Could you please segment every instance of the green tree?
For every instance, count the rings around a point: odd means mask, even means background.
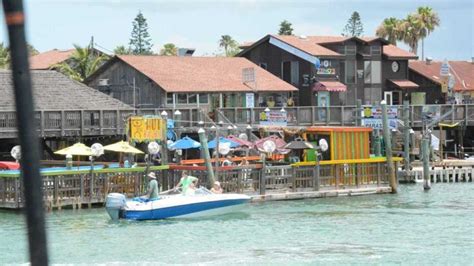
[[[401,38],[410,48],[410,52],[417,54],[418,47],[419,41],[422,37],[422,34],[423,26],[419,18],[416,14],[409,14],[406,19],[402,21],[400,26],[401,34]]]
[[[151,38],[148,32],[148,26],[146,20],[140,10],[136,17],[132,23],[133,27],[129,44],[131,49],[132,53],[136,55],[145,55],[152,54],[152,44]]]
[[[418,7],[416,15],[419,21],[420,25],[420,36],[422,44],[422,60],[424,60],[424,40],[430,33],[434,31],[434,29],[440,25],[440,19],[438,15],[431,7],[426,6],[424,7]]]
[[[403,21],[393,17],[391,17],[383,20],[383,21],[378,27],[376,31],[376,36],[383,38],[386,38],[391,44],[396,45],[396,41],[402,40],[402,33],[401,29]]]
[[[165,56],[177,56],[178,52],[178,48],[175,44],[171,43],[166,43],[168,44],[164,44],[163,48],[160,51],[160,55]]]
[[[361,36],[363,33],[363,26],[359,13],[356,11],[354,11],[351,16],[348,20],[346,26],[344,27],[342,35],[345,36]]]
[[[278,33],[280,35],[293,35],[293,31],[292,24],[286,20],[284,20],[280,23],[279,27],[280,26]]]
[[[10,53],[9,48],[5,46],[3,42],[1,42],[0,45],[0,69],[8,69],[10,65]]]
[[[124,45],[121,45],[117,46],[114,50],[114,54],[117,55],[127,55],[131,54],[131,49],[124,46]]]
[[[28,50],[29,56],[33,56],[39,54],[39,51],[36,49],[35,48],[33,45],[29,44],[27,44],[27,48]]]
[[[238,47],[238,43],[229,35],[222,35],[220,40],[219,41],[219,47],[223,48],[225,53],[225,56],[233,56],[239,52],[240,50]]]
[[[98,54],[89,46],[83,48],[78,45],[74,45],[75,50],[69,59],[61,63],[55,65],[51,67],[58,70],[64,74],[75,80],[82,82],[86,78],[96,71],[108,58],[106,55]]]

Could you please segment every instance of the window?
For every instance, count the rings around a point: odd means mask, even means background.
[[[202,104],[208,104],[209,102],[208,94],[199,94],[199,103]]]
[[[180,93],[179,95],[178,93],[178,97],[177,102],[179,104],[187,104],[187,94]]]
[[[282,79],[287,82],[295,85],[299,85],[299,62],[297,61],[284,61],[286,62],[282,62]]]
[[[380,55],[381,53],[381,46],[370,46],[371,55]]]
[[[197,94],[189,94],[188,97],[188,103],[191,104],[196,104],[197,102]]]
[[[337,48],[337,52],[342,55],[346,54],[345,53],[345,46],[338,46]]]
[[[380,84],[381,82],[381,61],[364,61],[364,82],[367,84]]]
[[[347,60],[345,63],[345,83],[348,84],[352,84],[356,83],[356,75],[355,77],[356,71],[356,61],[354,60]]]
[[[349,55],[355,55],[356,53],[356,46],[346,46],[346,53],[344,54]]]
[[[267,70],[267,63],[259,63],[259,66],[264,69]]]
[[[173,93],[167,93],[167,102],[165,103],[172,105],[173,103]]]
[[[369,105],[375,105],[379,104],[382,98],[382,90],[380,87],[376,87],[374,88],[364,88],[364,104]]]

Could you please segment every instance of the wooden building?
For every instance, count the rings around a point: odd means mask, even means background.
[[[411,104],[427,104],[446,103],[469,104],[474,103],[474,61],[470,62],[466,61],[448,61],[451,74],[454,80],[454,85],[452,90],[448,90],[448,83],[443,87],[443,82],[446,83],[440,75],[440,69],[443,62],[427,60],[425,61],[409,61],[409,78],[410,80],[419,84],[419,88],[411,91]]]
[[[417,59],[415,55],[389,44],[386,40],[374,37],[314,36],[290,36],[268,35],[254,43],[242,46],[243,50],[238,56],[245,57],[298,88],[299,89],[295,98],[302,106],[355,105],[357,99],[362,99],[364,104],[373,104],[378,103],[383,99],[387,100],[388,104],[401,104],[404,91],[418,86],[408,80],[408,59]],[[316,61],[321,65],[318,69],[315,65]]]
[[[85,83],[94,88],[137,108],[156,108],[165,107],[170,108],[197,107],[207,110],[223,107],[230,107],[281,106],[285,103],[289,93],[296,91],[295,87],[279,79],[245,58],[214,57],[164,56],[141,56],[128,55],[114,57],[86,80]]]

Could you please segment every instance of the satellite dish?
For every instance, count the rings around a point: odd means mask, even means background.
[[[151,154],[156,154],[160,151],[161,147],[160,146],[157,142],[153,141],[149,143],[147,147],[148,148],[148,152]]]
[[[243,133],[239,134],[238,138],[243,140],[248,141],[248,137],[247,134]]]
[[[327,140],[325,139],[320,139],[319,142],[319,146],[321,150],[322,151],[324,152],[328,150],[329,146]]]
[[[275,142],[271,140],[268,140],[263,143],[263,150],[268,153],[272,153],[276,150],[276,146]]]
[[[223,143],[219,145],[219,149],[218,150],[221,155],[227,155],[230,151],[230,143]]]
[[[104,154],[104,149],[102,144],[98,143],[94,143],[91,147],[91,149],[93,156],[98,157]]]
[[[169,147],[174,143],[172,140],[167,140],[167,144],[168,150],[172,151],[175,149]]]
[[[12,148],[11,153],[10,153],[13,158],[18,161],[21,159],[21,146],[19,145],[17,145]]]

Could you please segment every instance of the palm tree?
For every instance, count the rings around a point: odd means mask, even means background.
[[[102,54],[100,56],[95,50],[88,46],[88,47],[83,48],[78,45],[74,45],[75,50],[69,59],[61,63],[55,65],[51,67],[59,70],[59,71],[73,79],[81,82],[97,70],[108,58],[107,56]]]
[[[396,45],[397,40],[401,40],[401,36],[402,34],[400,30],[401,30],[401,23],[403,22],[394,17],[390,17],[383,20],[383,21],[379,26],[376,31],[376,36],[388,39],[388,40],[391,44]]]
[[[165,56],[177,56],[178,52],[178,48],[175,44],[171,43],[166,43],[168,44],[164,44],[163,48],[160,51],[160,55]]]
[[[427,6],[423,7],[418,7],[416,16],[417,16],[420,23],[421,30],[420,35],[422,43],[422,60],[424,60],[424,39],[432,32],[433,32],[436,27],[440,25],[440,19],[437,13],[433,11],[434,10],[430,7]]]
[[[410,52],[417,54],[419,40],[423,37],[422,25],[421,22],[416,14],[411,14],[407,16],[407,18],[400,23],[400,29],[401,35],[399,36],[401,40],[403,40],[410,48]]]
[[[224,48],[225,54],[226,56],[230,56],[232,51],[236,49],[237,47],[238,46],[236,41],[229,35],[222,35],[220,40],[219,41],[219,47]]]

